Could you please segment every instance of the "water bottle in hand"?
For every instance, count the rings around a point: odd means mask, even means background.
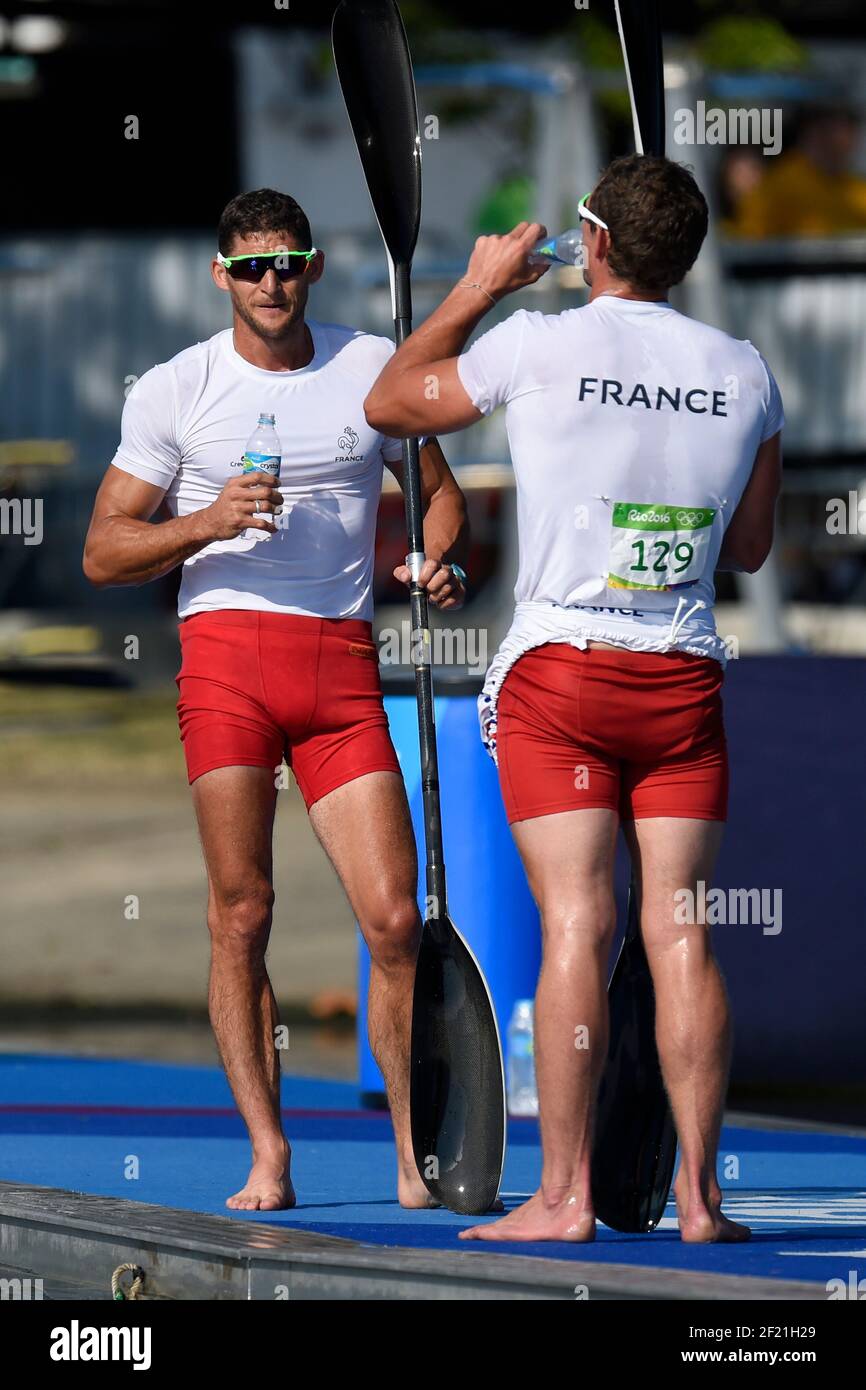
[[[574,228],[563,232],[558,236],[544,239],[538,242],[529,256],[529,263],[535,265],[550,263],[583,267],[583,234],[581,228]]]
[[[282,452],[281,443],[275,429],[275,417],[273,413],[261,412],[258,418],[258,424],[246,445],[243,456],[243,473],[258,472],[268,473],[278,479],[280,475],[281,457]],[[255,529],[246,532],[247,538],[271,540],[271,533]],[[270,520],[273,514],[267,513]]]

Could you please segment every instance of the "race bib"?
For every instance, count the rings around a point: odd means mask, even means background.
[[[637,590],[665,591],[688,586],[697,582],[705,570],[716,509],[665,504],[614,502],[607,583],[609,587]]]

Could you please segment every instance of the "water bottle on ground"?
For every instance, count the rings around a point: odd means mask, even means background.
[[[258,417],[258,424],[245,447],[243,457],[243,473],[258,471],[270,474],[276,478],[280,476],[282,449],[281,443],[276,431],[274,414],[267,412],[261,412]],[[271,533],[256,529],[250,529],[245,534],[247,538],[271,540]],[[267,513],[268,518],[278,522],[272,513]]]
[[[551,262],[556,264],[583,267],[583,234],[581,228],[572,228],[554,237],[543,239],[536,244],[529,256],[529,263],[535,265]]]
[[[534,1056],[534,1004],[532,1000],[517,1000],[515,1004],[507,1032],[507,1106],[509,1114],[516,1116],[538,1116],[538,1102]]]

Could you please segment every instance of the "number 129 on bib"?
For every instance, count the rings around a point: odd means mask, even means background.
[[[657,591],[663,591],[691,585],[699,580],[706,566],[716,509],[663,504],[615,502],[613,508],[608,580],[608,587]]]

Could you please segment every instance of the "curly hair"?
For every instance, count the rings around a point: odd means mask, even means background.
[[[697,258],[708,228],[708,207],[702,192],[686,167],[664,157],[632,155],[616,159],[608,166],[591,195],[589,205],[608,226],[610,238],[608,264],[615,275],[632,286],[653,291],[663,290],[680,283]]]

